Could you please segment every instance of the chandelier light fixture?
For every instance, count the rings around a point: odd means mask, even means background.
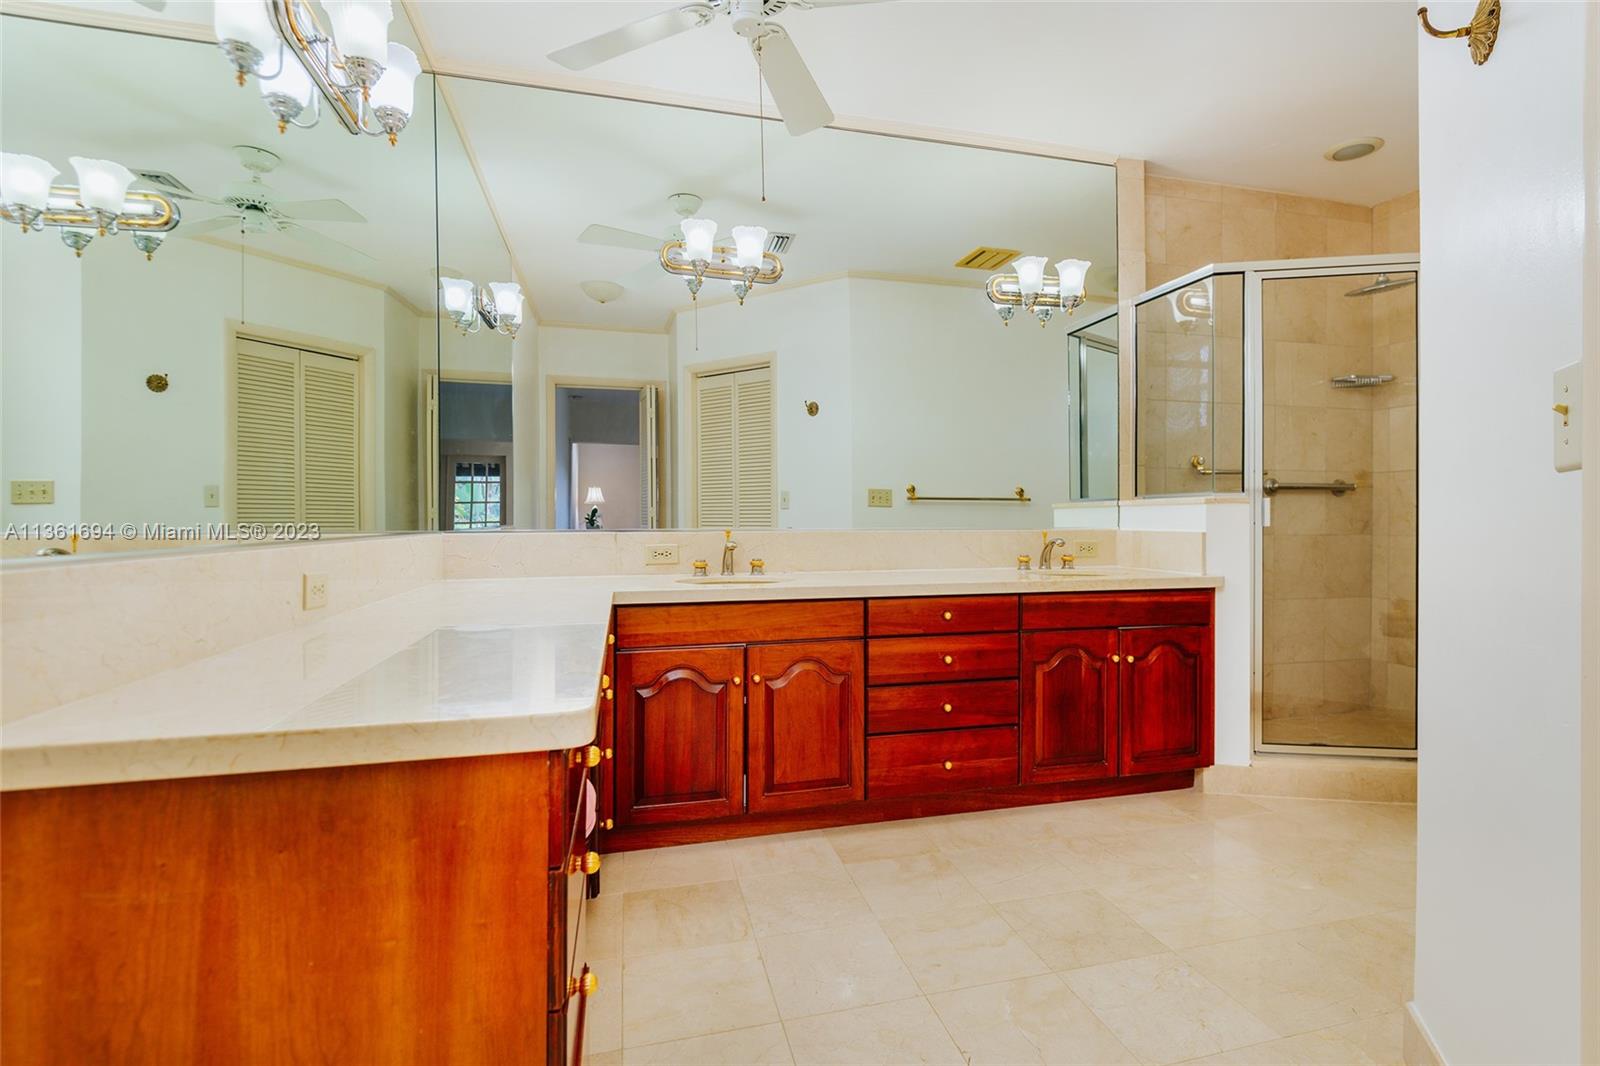
[[[1055,276],[1045,274],[1047,258],[1043,256],[1024,256],[1012,263],[1013,273],[993,275],[989,278],[986,289],[987,296],[1002,322],[1007,325],[1019,307],[1033,314],[1043,328],[1058,310],[1069,315],[1084,302],[1085,280],[1091,262],[1079,259],[1063,259],[1055,264]]]
[[[249,75],[256,75],[264,103],[277,118],[280,134],[291,125],[307,129],[319,122],[324,99],[340,123],[352,134],[386,136],[393,146],[414,112],[415,82],[422,69],[413,51],[387,38],[393,12],[391,0],[322,0],[329,26],[325,29],[306,0],[219,0],[213,5],[215,36],[241,87]]]
[[[660,252],[660,265],[668,273],[684,277],[692,299],[697,300],[706,278],[728,280],[740,306],[755,284],[774,284],[782,277],[783,261],[774,253],[767,250],[768,230],[758,226],[737,226],[732,229],[733,246],[716,243],[717,223],[711,219],[687,218],[679,225],[684,239],[665,243]]]
[[[495,282],[480,287],[468,279],[440,276],[441,302],[445,314],[463,335],[472,335],[484,326],[513,339],[522,325],[524,312],[524,296],[519,283]]]
[[[95,238],[127,232],[135,248],[151,260],[167,234],[178,225],[180,214],[174,203],[161,193],[128,189],[137,175],[115,161],[77,156],[68,159],[76,173],[77,185],[59,185],[52,182],[61,171],[45,159],[16,153],[4,153],[0,155],[0,218],[17,224],[24,234],[50,225],[60,230],[61,239],[79,257]]]

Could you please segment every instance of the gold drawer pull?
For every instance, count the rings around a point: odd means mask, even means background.
[[[609,747],[604,749],[603,755],[604,759],[609,760],[613,759],[614,755],[614,749]]]
[[[758,674],[752,674],[751,680],[752,684],[758,685],[762,683],[762,675]]]
[[[573,750],[569,756],[569,765],[582,765],[589,768],[596,767],[603,758],[602,749],[594,745],[589,745],[582,748]]]
[[[953,705],[949,703],[945,703],[942,708],[944,713],[951,713],[953,710]]]
[[[601,688],[611,688],[611,681],[609,674],[603,673],[601,680]]]
[[[1121,656],[1115,653],[1111,655],[1111,659],[1113,663],[1117,663],[1121,661]]]
[[[943,764],[943,768],[947,771],[953,770],[953,761],[946,760]]]
[[[947,665],[953,665],[954,660],[952,655],[943,655],[943,662]]]
[[[1135,659],[1135,656],[1131,654],[1125,656],[1125,661],[1129,663],[1133,663]]]
[[[610,818],[605,818],[601,824],[601,829],[610,830],[614,828],[614,821]]]
[[[586,971],[582,976],[569,978],[568,985],[568,996],[580,995],[585,997],[593,995],[598,989],[598,976],[592,972]]]
[[[737,674],[732,677],[732,684],[735,686],[740,686],[742,683],[742,676]]]
[[[607,639],[607,645],[615,645],[615,634],[608,634]]]
[[[579,856],[573,856],[568,865],[568,874],[593,874],[599,871],[601,864],[601,856],[595,852],[586,852]]]
[[[614,690],[610,688],[606,688],[604,694],[605,701],[614,701]]]
[[[953,618],[953,612],[948,610],[943,612],[943,619],[946,621],[951,621]]]

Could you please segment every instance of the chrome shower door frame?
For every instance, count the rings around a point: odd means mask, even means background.
[[[1251,503],[1252,629],[1251,706],[1253,751],[1257,753],[1287,753],[1416,759],[1417,749],[1350,747],[1326,745],[1271,744],[1263,741],[1262,724],[1264,667],[1263,662],[1263,543],[1265,496],[1263,489],[1264,467],[1262,422],[1264,418],[1264,320],[1263,285],[1270,280],[1366,275],[1387,272],[1420,274],[1420,256],[1412,252],[1386,255],[1338,257],[1215,265],[1210,272],[1244,272],[1245,395],[1245,487]]]

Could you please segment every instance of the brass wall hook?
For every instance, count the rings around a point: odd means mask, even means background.
[[[1427,7],[1420,7],[1417,12],[1422,29],[1432,37],[1442,39],[1467,37],[1473,63],[1479,65],[1485,63],[1494,49],[1497,39],[1501,14],[1501,0],[1479,0],[1471,22],[1466,26],[1451,30],[1440,30],[1432,25],[1427,16]]]
[[[804,407],[808,416],[814,417],[820,412],[819,404],[815,401],[804,401]]]

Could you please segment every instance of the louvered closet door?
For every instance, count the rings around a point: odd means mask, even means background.
[[[300,513],[299,352],[294,349],[242,339],[238,340],[235,391],[235,519],[244,523],[296,522]]]
[[[773,528],[776,523],[775,461],[773,413],[773,385],[771,369],[766,367],[735,373],[735,526],[742,528]]]
[[[702,526],[732,528],[735,524],[734,479],[734,374],[725,374],[697,378],[697,523]]]
[[[359,452],[360,396],[359,363],[355,360],[302,351],[301,355],[302,433],[301,486],[302,521],[318,525],[323,532],[349,532],[359,529]]]

